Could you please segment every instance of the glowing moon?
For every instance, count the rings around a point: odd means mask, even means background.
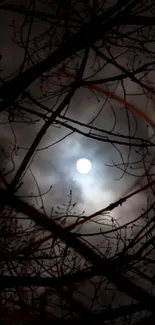
[[[85,174],[89,173],[92,167],[91,161],[85,158],[82,158],[78,160],[76,164],[76,167],[79,173],[84,174]]]

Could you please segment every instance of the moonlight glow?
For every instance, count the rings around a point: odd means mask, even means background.
[[[84,174],[85,174],[89,173],[92,167],[91,161],[85,158],[81,158],[83,159],[79,159],[76,164],[76,167],[79,173]]]

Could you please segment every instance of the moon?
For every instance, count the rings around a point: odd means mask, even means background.
[[[91,171],[92,165],[91,161],[85,158],[82,158],[78,160],[76,164],[76,167],[79,173],[83,174],[87,174]]]

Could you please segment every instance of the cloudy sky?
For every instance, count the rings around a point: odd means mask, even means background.
[[[38,194],[38,185],[41,192],[46,192],[52,186],[51,191],[43,197],[48,214],[51,207],[61,207],[69,200],[68,196],[71,189],[73,203],[78,203],[74,211],[78,213],[83,211],[87,214],[101,208],[114,201],[131,190],[136,182],[141,180],[145,168],[142,157],[145,153],[136,148],[118,144],[114,145],[88,138],[74,132],[70,135],[71,130],[59,125],[53,125],[48,130],[36,151],[32,162],[25,174],[18,194],[29,196],[33,193]],[[80,87],[76,92],[67,110],[66,116],[80,122],[88,124],[94,119],[93,126],[118,134],[146,139],[152,134],[152,127],[141,117],[127,109],[120,102],[107,97],[104,93],[85,87]],[[24,114],[22,123],[14,122],[7,124],[8,115],[5,113],[1,115],[2,122],[0,126],[1,146],[6,155],[13,154],[12,160],[7,167],[11,169],[15,163],[15,170],[9,174],[8,179],[12,178],[16,168],[21,162],[42,124],[42,120],[37,117]],[[22,38],[26,38],[29,28],[29,23],[24,25],[24,15],[14,13],[11,11],[1,10],[1,30],[0,35],[1,47],[0,51],[2,56],[0,63],[1,77],[8,77],[17,70],[23,61],[24,49],[16,43],[21,41],[18,28],[22,26],[23,30]],[[129,103],[136,105],[153,119],[153,102],[142,94],[138,86],[127,78],[123,85],[115,82],[101,87],[105,89],[108,85],[110,90],[123,97],[123,87],[125,87],[126,99]],[[107,78],[115,75],[119,70],[109,64],[104,65],[103,60],[97,61],[93,52],[90,49],[89,56],[85,70],[84,78],[95,74],[94,79]],[[60,89],[74,79],[60,73],[60,79],[55,74],[55,69],[48,85],[43,81],[44,90]],[[83,157],[92,160],[92,169],[88,175],[80,174],[76,169],[76,161]],[[126,66],[132,53],[125,53],[124,49],[114,47],[114,53],[118,63]],[[34,23],[31,32],[31,38],[44,32],[48,26],[44,23]],[[141,211],[141,202],[133,199],[132,205],[123,207],[128,210],[128,219],[138,207]],[[36,83],[27,89],[36,98],[42,97],[40,86]],[[72,72],[76,63],[80,62],[80,56],[66,62],[67,70]],[[58,101],[56,95],[49,99],[45,98],[44,102],[49,108]],[[146,157],[147,169],[152,158],[152,153]],[[24,104],[32,108],[32,104],[27,103],[25,99]],[[124,215],[124,210],[118,212],[118,216]],[[4,161],[5,168],[7,158],[3,157]],[[16,34],[13,26],[13,22],[16,26]],[[44,5],[38,5],[38,10]],[[86,129],[79,127],[82,131],[86,131]],[[17,150],[12,152],[15,145]],[[60,95],[59,101],[64,97]],[[141,201],[145,202],[143,196]],[[64,135],[69,135],[64,139]],[[56,142],[62,138],[61,142]],[[29,123],[30,119],[34,122]],[[74,127],[78,126],[72,123]],[[42,54],[40,50],[40,58]]]
[[[153,32],[147,28],[143,28],[142,34],[134,32],[135,26],[123,26],[115,38],[111,31],[104,36],[106,45],[100,42],[95,43],[103,54],[102,59],[95,53],[94,48],[90,48],[83,76],[85,83],[77,89],[69,104],[49,128],[39,144],[20,181],[20,185],[16,194],[23,199],[39,208],[44,207],[44,212],[51,216],[68,214],[72,216],[66,220],[70,223],[73,219],[72,215],[89,215],[105,207],[130,192],[139,188],[154,178],[154,161],[155,155],[153,146],[148,149],[139,146],[147,140],[154,142],[154,128],[155,118],[154,97],[148,92],[144,94],[144,89],[127,77],[122,82],[117,80],[95,85],[95,80],[111,78],[121,73],[119,67],[132,71],[154,60],[154,42],[145,42],[146,51],[142,51],[137,39],[143,38],[152,40]],[[64,98],[80,67],[85,53],[82,51],[66,60],[41,76],[26,89],[28,93],[18,99],[16,108],[9,107],[7,111],[1,113],[0,126],[0,168],[6,182],[11,182],[38,133],[50,115],[49,110],[55,111]],[[62,23],[53,22],[51,18],[44,20],[34,19],[22,13],[22,3],[28,11],[43,11],[47,14],[64,14],[66,9],[63,1],[20,1],[19,12],[15,12],[19,1],[0,1],[0,82],[8,81],[44,59],[60,45],[66,37]],[[121,225],[134,219],[147,208],[153,198],[150,190],[142,192],[128,200],[123,205],[116,208],[111,214],[116,220],[115,225]],[[76,3],[77,15],[71,10],[69,31],[71,35],[78,31],[83,23],[89,21],[90,14],[85,2]],[[98,223],[88,222],[79,230],[85,234],[96,232],[101,228],[105,230],[109,229],[113,226],[110,214],[97,216]],[[92,168],[88,174],[80,174],[75,166],[79,158],[85,158],[91,160]],[[148,87],[154,81],[154,64],[151,71],[135,75]],[[100,245],[100,249],[107,250],[108,239],[94,236],[87,239],[93,244]],[[108,304],[112,297],[101,290],[100,298],[104,304]],[[133,37],[131,46],[130,39],[122,42],[123,33],[127,33]],[[111,241],[113,251],[117,250],[116,241],[112,236]],[[112,0],[104,3],[104,9],[110,6],[116,2]],[[83,292],[87,290],[92,298],[90,283],[88,291],[86,282]],[[122,302],[124,296],[119,293],[117,304]],[[147,52],[148,48],[152,51],[150,57]],[[151,175],[149,180],[146,176],[147,172]],[[56,11],[61,5],[61,12]],[[104,58],[109,57],[108,64]],[[94,81],[89,85],[86,81]],[[42,119],[43,113],[46,118]],[[142,224],[143,220],[137,221]]]

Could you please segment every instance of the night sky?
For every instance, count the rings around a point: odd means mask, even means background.
[[[100,90],[87,85],[79,86],[69,104],[47,131],[41,140],[34,154],[20,180],[20,185],[15,194],[39,209],[44,205],[44,211],[49,216],[55,217],[67,214],[72,216],[67,219],[66,224],[71,224],[74,219],[73,215],[89,215],[107,206],[130,192],[139,188],[148,182],[147,172],[150,176],[150,182],[154,176],[154,147],[140,147],[145,140],[154,142],[154,127],[155,115],[153,95],[128,77],[124,79],[100,83]],[[84,49],[44,73],[25,89],[32,98],[46,107],[47,111],[34,103],[24,94],[18,97],[15,107],[11,106],[1,113],[0,126],[0,166],[7,182],[11,182],[30,147],[47,118],[42,119],[41,114],[51,115],[48,111],[55,111],[66,95],[69,88],[80,68],[85,53]],[[65,1],[58,2],[28,1],[0,1],[0,67],[1,85],[43,60],[63,42],[64,30],[61,23],[53,25],[50,20],[34,20],[21,13],[13,13],[13,7],[23,8],[22,3],[29,10],[43,11],[54,15],[61,6],[62,14],[66,10]],[[147,51],[143,51],[138,42],[136,51],[134,42],[128,47],[126,38],[122,44],[121,35],[128,33],[134,38],[139,37],[151,38],[151,32],[148,27],[144,27],[141,33],[137,34],[135,25],[119,27],[120,36],[116,40],[111,30],[107,33],[103,42],[99,41],[95,43],[103,54],[116,62],[117,66],[96,55],[93,48],[89,48],[88,56],[83,75],[83,79],[88,81],[111,78],[121,73],[119,65],[128,71],[137,70],[141,65],[154,60],[154,41],[145,44]],[[134,196],[108,214],[97,216],[98,223],[90,221],[79,228],[78,232],[86,234],[112,229],[111,216],[115,221],[115,225],[122,225],[133,220],[144,211],[153,200],[152,190],[147,190]],[[100,236],[85,237],[89,242],[99,248],[102,253],[106,252],[108,239]],[[79,158],[85,158],[91,160],[92,168],[88,174],[80,174],[75,167]],[[69,37],[78,32],[83,24],[73,11],[70,15]],[[90,17],[85,8],[86,2],[82,1],[74,6],[83,21],[88,22]],[[140,73],[135,76],[148,86],[154,81],[154,74],[153,69],[145,74]],[[110,303],[112,294],[101,291],[99,297],[106,306]],[[127,304],[130,299],[119,293],[115,299],[116,305],[121,304],[124,298]],[[86,284],[81,290],[89,292],[90,298],[93,294],[90,283]],[[116,238],[111,236],[112,256],[116,251]],[[115,4],[113,0],[100,7],[105,9]],[[20,108],[20,105],[41,115],[38,116]],[[117,95],[119,99],[106,95],[105,90]],[[138,228],[144,224],[144,220],[137,221]],[[132,236],[131,229],[124,233],[128,236]],[[22,225],[27,228],[27,221],[23,220]],[[152,51],[152,57],[148,55],[147,50]],[[119,241],[120,250],[123,246],[123,242]],[[96,131],[92,128],[97,128],[106,132]],[[101,304],[96,302],[96,309]],[[3,180],[0,187],[4,187]],[[82,132],[76,131],[75,127]]]

